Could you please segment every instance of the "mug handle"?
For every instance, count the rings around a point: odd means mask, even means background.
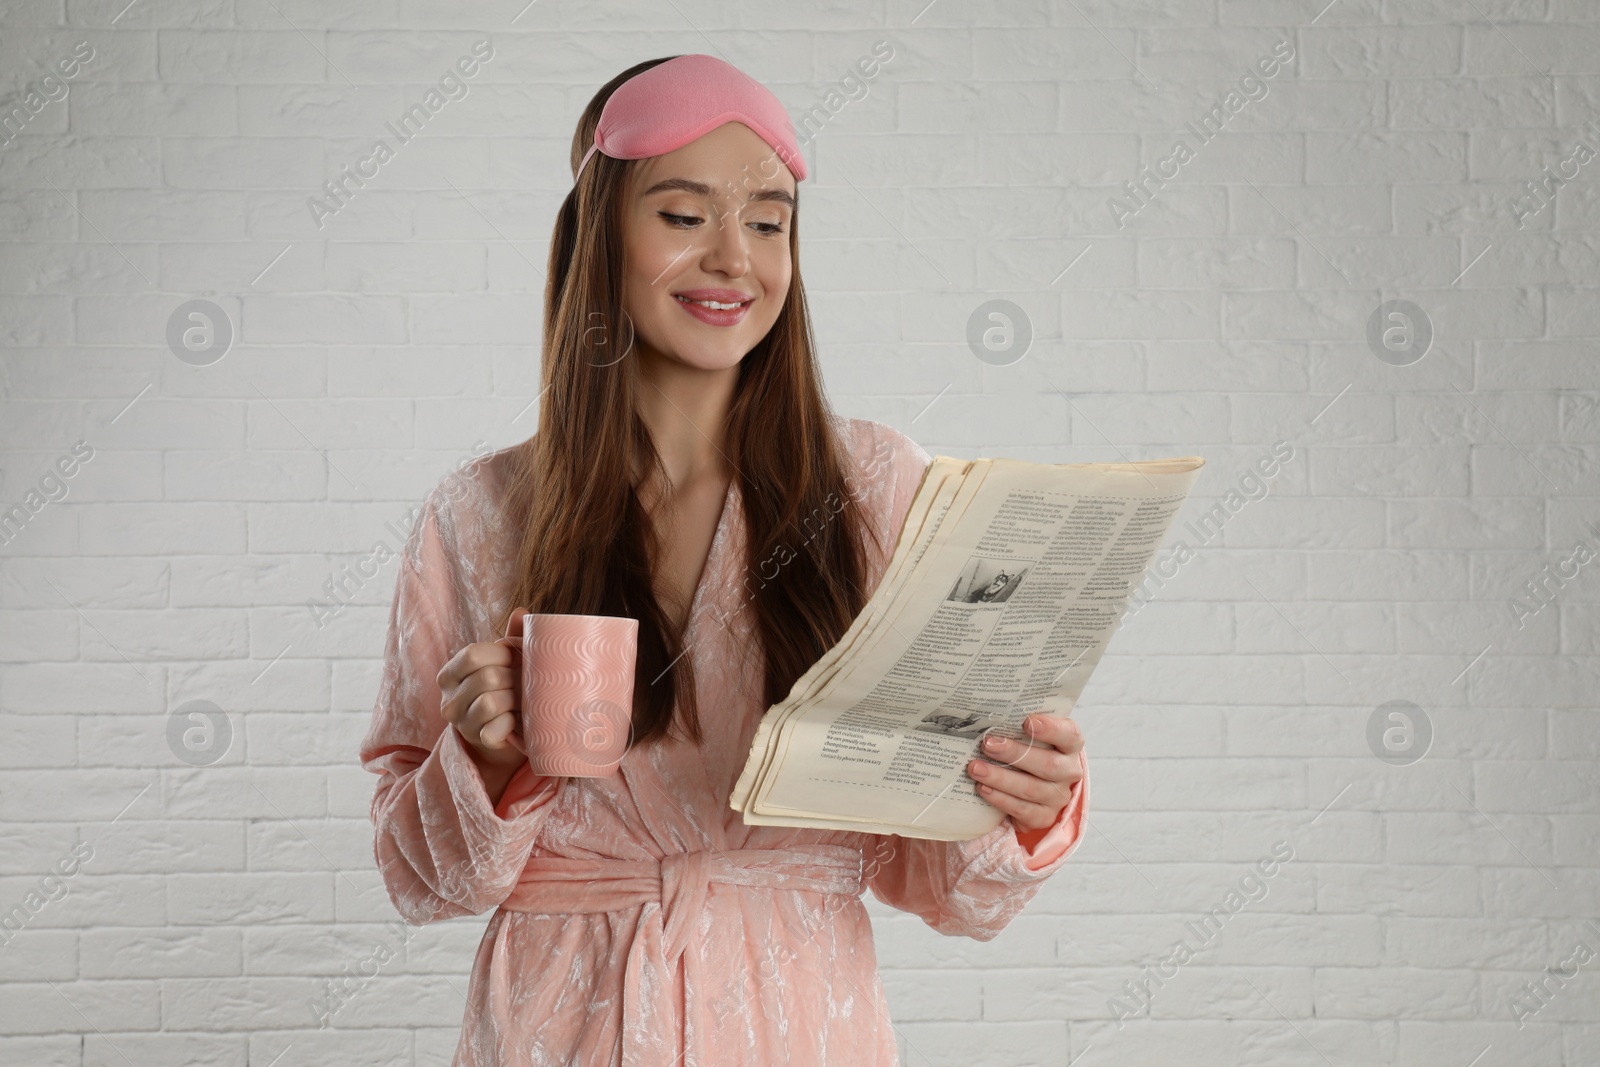
[[[530,614],[525,608],[516,607],[507,622],[506,635],[494,642],[512,649],[518,680],[516,690],[518,697],[518,725],[507,738],[508,743],[526,757],[527,751],[521,734],[522,698],[521,675],[521,655],[523,647],[525,618]]]

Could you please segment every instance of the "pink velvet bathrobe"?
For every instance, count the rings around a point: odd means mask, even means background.
[[[677,741],[631,748],[615,775],[604,778],[541,777],[523,766],[494,805],[460,736],[442,719],[436,673],[466,643],[495,640],[498,613],[509,605],[515,533],[498,514],[510,453],[500,450],[448,476],[427,496],[400,561],[380,689],[360,758],[379,778],[372,806],[376,858],[392,900],[406,922],[417,924],[493,910],[473,966],[455,1067],[582,1065],[721,1067],[794,1063],[817,1067],[897,1065],[897,1051],[862,893],[919,916],[940,933],[989,940],[1003,929],[1077,846],[1088,802],[1088,777],[1074,786],[1053,827],[1023,834],[1008,816],[991,832],[962,843],[853,832],[750,826],[727,803],[763,712],[754,657],[739,654],[756,639],[740,590],[746,535],[737,481],[729,489],[687,624],[707,742],[699,747]],[[868,593],[878,584],[929,455],[903,434],[877,421],[839,418],[837,424],[854,451],[853,489],[884,540],[881,553],[869,546]]]

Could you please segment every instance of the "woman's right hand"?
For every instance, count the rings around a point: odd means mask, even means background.
[[[500,641],[470,643],[456,652],[438,672],[437,680],[442,696],[441,710],[445,719],[462,737],[479,768],[492,803],[497,804],[509,780],[526,759],[518,729],[519,679],[515,661],[519,653]]]

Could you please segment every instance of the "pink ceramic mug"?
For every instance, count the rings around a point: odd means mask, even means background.
[[[508,634],[498,641],[521,653],[520,722],[524,749],[535,774],[556,776],[599,777],[615,774],[631,740],[638,622],[632,617],[530,613],[518,607],[508,622]]]

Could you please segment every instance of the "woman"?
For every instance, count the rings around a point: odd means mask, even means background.
[[[456,1065],[896,1064],[896,1051],[862,893],[918,915],[940,932],[989,940],[1011,920],[1078,843],[1088,795],[1081,739],[1070,719],[1042,716],[1032,746],[1009,740],[969,766],[1005,818],[993,832],[962,843],[746,824],[727,803],[761,716],[845,630],[878,582],[929,455],[888,425],[829,414],[818,384],[797,261],[797,184],[806,172],[783,108],[760,84],[710,56],[644,62],[611,80],[587,106],[572,145],[576,185],[559,212],[548,264],[540,427],[528,442],[490,454],[445,478],[426,500],[401,560],[379,695],[361,761],[380,776],[373,804],[377,860],[395,907],[413,925],[494,909],[474,963]],[[633,735],[617,774],[602,778],[538,777],[519,748],[514,652],[494,640],[518,623],[521,611],[623,615],[640,620]]]

